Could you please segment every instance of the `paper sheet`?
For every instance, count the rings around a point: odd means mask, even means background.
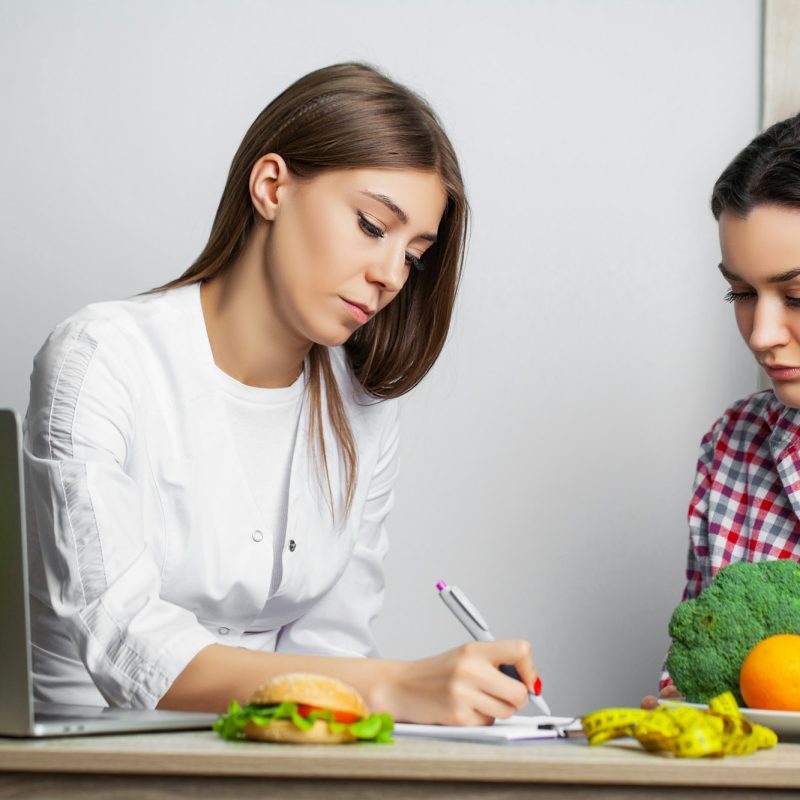
[[[559,738],[559,730],[580,730],[580,721],[570,717],[514,716],[506,720],[497,720],[491,726],[461,726],[427,725],[404,723],[395,723],[394,733],[399,736],[448,739],[488,743],[497,743],[516,742],[530,740]]]

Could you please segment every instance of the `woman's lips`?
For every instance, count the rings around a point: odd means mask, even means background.
[[[372,315],[373,312],[366,306],[352,302],[344,298],[340,298],[343,302],[348,311],[354,320],[360,324],[366,323]]]
[[[791,380],[800,378],[800,368],[780,365],[781,366],[769,366],[762,364],[764,369],[772,380]]]

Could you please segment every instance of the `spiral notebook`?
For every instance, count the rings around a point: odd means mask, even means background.
[[[514,716],[505,720],[497,720],[490,726],[456,726],[395,723],[394,734],[400,737],[413,737],[446,739],[487,743],[509,743],[560,738],[565,737],[568,733],[581,730],[581,720],[571,717]]]

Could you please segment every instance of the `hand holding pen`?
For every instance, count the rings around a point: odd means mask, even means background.
[[[477,637],[484,641],[470,642],[430,657],[404,661],[381,661],[387,678],[373,687],[372,704],[393,711],[396,721],[463,726],[491,725],[495,719],[508,719],[529,703],[529,691],[535,688],[537,677],[530,655],[530,644],[523,640],[492,640],[487,629]],[[499,669],[504,666],[515,667],[518,680],[509,680]]]
[[[462,624],[476,641],[489,642],[495,641],[484,619],[477,610],[457,587],[449,587],[441,580],[437,585],[441,598],[447,607]],[[547,716],[551,715],[550,709],[541,694],[541,679],[537,676],[533,684],[529,689],[529,698],[540,711]],[[529,686],[514,666],[509,664],[498,664],[499,671]]]

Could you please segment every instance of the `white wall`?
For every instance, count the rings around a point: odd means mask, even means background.
[[[438,109],[460,153],[474,212],[471,246],[454,329],[443,357],[427,381],[404,404],[403,470],[393,519],[387,602],[377,633],[387,656],[416,657],[463,641],[463,633],[437,600],[434,585],[440,577],[467,590],[499,635],[531,638],[550,704],[560,713],[579,713],[607,703],[633,703],[654,686],[667,642],[666,623],[682,589],[686,510],[698,439],[727,403],[753,389],[756,375],[721,295],[715,227],[706,205],[714,179],[734,153],[757,132],[760,14],[758,0],[496,2],[269,2],[174,0],[132,3],[5,0],[0,7],[0,95],[4,124],[0,130],[0,403],[24,409],[32,355],[55,322],[89,301],[124,296],[164,282],[184,270],[204,244],[232,154],[252,118],[277,92],[311,68],[346,59],[369,59],[424,93]]]

